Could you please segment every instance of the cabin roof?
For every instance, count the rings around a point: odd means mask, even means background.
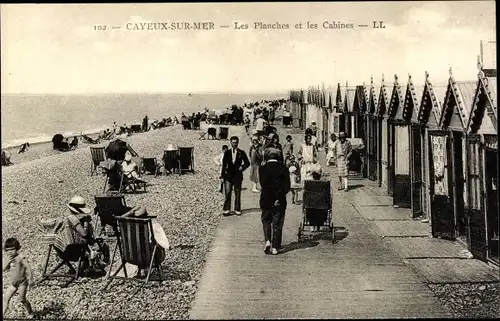
[[[484,72],[480,71],[474,97],[474,101],[472,107],[467,123],[467,130],[470,132],[478,131],[487,134],[497,134],[497,116],[496,77],[485,77]]]
[[[346,107],[347,105],[347,111],[349,112],[353,112],[355,94],[356,92],[356,87],[349,87],[346,89],[345,102]]]

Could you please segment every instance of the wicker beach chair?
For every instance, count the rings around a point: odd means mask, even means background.
[[[127,212],[129,209],[126,204],[125,198],[123,194],[102,194],[95,196],[96,207],[94,209],[94,213],[96,217],[95,231],[100,231],[97,228],[97,222],[100,222],[101,231],[101,235],[107,225],[111,226],[113,230],[113,235],[118,235],[117,228],[116,217],[120,216]],[[99,220],[96,218],[99,217]]]
[[[190,172],[194,173],[194,147],[179,147],[179,173],[182,174],[185,172]]]
[[[155,177],[160,173],[161,165],[156,158],[145,158],[147,157],[143,158],[143,169],[144,173],[148,173],[156,175],[155,176]]]
[[[161,282],[161,271],[160,266],[165,258],[165,252],[158,246],[154,236],[152,221],[157,216],[149,216],[147,217],[117,217],[117,221],[119,230],[119,234],[120,246],[117,244],[113,252],[107,277],[108,281],[104,288],[107,288],[113,279],[138,280],[136,279],[128,278],[126,263],[137,266],[139,269],[147,271],[147,276],[141,288],[149,281],[153,267],[157,270]],[[118,247],[121,247],[121,264],[117,270],[112,274],[112,270],[116,253]],[[117,276],[122,269],[125,277]]]
[[[91,160],[91,177],[97,170],[101,162],[106,160],[105,147],[89,147],[90,149],[92,159]]]

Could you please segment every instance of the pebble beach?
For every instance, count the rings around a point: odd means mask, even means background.
[[[148,182],[147,193],[125,194],[127,205],[145,205],[150,215],[157,215],[157,220],[164,228],[172,247],[162,265],[164,282],[151,281],[135,296],[131,296],[139,286],[140,282],[115,280],[108,289],[103,290],[104,278],[80,278],[65,288],[60,287],[64,280],[50,279],[32,288],[28,294],[28,298],[36,311],[45,319],[186,319],[195,293],[202,268],[214,231],[220,220],[220,212],[223,196],[219,192],[218,167],[212,160],[229,141],[199,140],[198,131],[183,130],[179,125],[130,136],[125,139],[140,156],[160,158],[169,143],[179,146],[194,146],[194,173],[153,176],[147,174],[144,179]],[[90,207],[95,207],[94,196],[102,192],[105,181],[105,175],[90,176],[91,157],[88,145],[81,143],[77,150],[66,152],[52,151],[50,144],[33,145],[28,152],[18,155],[16,151],[11,151],[15,165],[2,168],[2,231],[2,243],[9,237],[16,237],[21,243],[20,253],[32,267],[35,281],[40,280],[48,248],[41,241],[37,223],[42,220],[60,217],[67,209],[66,204],[74,193],[83,196]],[[15,296],[7,318],[24,318],[26,313]],[[229,136],[236,135],[242,139],[246,138],[243,127],[229,126]],[[112,250],[115,243],[111,241],[109,245]],[[4,290],[7,278],[4,273]],[[201,130],[207,130],[203,123]]]

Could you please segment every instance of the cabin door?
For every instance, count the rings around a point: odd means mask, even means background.
[[[494,148],[485,147],[485,173],[486,195],[486,208],[488,251],[488,258],[497,263],[499,262],[499,226],[498,197],[497,189],[498,157],[498,152],[497,148],[493,149]]]
[[[394,193],[394,147],[395,143],[394,126],[392,122],[393,121],[389,119],[387,120],[388,138],[387,144],[388,148],[388,151],[387,149],[388,155],[387,160],[388,164],[387,168],[388,180],[388,195],[393,197]]]
[[[412,215],[414,218],[417,217],[422,216],[422,193],[422,160],[423,160],[421,152],[422,145],[421,134],[421,127],[417,125],[411,125],[411,147],[410,151],[411,167],[411,201]]]
[[[338,133],[347,131],[345,129],[345,122],[346,122],[345,118],[346,118],[344,113],[341,113],[338,117]]]
[[[453,185],[452,157],[453,157],[449,133],[446,131],[429,131],[429,163],[431,216],[432,236],[451,240],[455,240],[455,223],[453,195]]]
[[[383,169],[382,158],[383,160],[382,153],[382,145],[384,144],[384,140],[382,136],[382,129],[383,123],[382,118],[376,118],[375,120],[377,131],[376,138],[377,136],[377,166],[378,186],[381,187],[382,185],[382,178],[383,174],[382,169]]]
[[[464,165],[462,139],[463,135],[461,132],[453,131],[451,137],[452,153],[453,173],[452,177],[453,181],[453,188],[452,192],[454,196],[453,198],[454,204],[454,212],[457,230],[457,237],[465,240],[466,236],[466,220],[464,202],[464,192],[465,194],[463,163]]]
[[[410,163],[410,135],[409,131],[410,127],[406,125],[394,125],[394,145],[393,149],[395,158],[393,158],[394,170],[394,178],[393,205],[403,208],[411,208],[411,201],[412,197],[411,192]]]
[[[306,126],[307,114],[307,110],[306,106],[308,106],[308,104],[301,104],[301,109],[300,111],[301,115],[299,123],[300,123],[300,128],[303,130],[305,130]]]
[[[471,135],[467,137],[467,176],[468,206],[467,229],[469,248],[474,257],[485,261],[487,260],[486,227],[483,181],[483,148],[479,135]]]
[[[369,147],[368,154],[368,178],[374,182],[377,178],[377,165],[378,167],[377,158],[378,147],[377,136],[377,126],[376,119],[372,117],[368,117],[368,122],[369,126],[368,131],[368,143]]]

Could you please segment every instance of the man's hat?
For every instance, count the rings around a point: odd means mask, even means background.
[[[340,132],[339,134],[339,138],[346,138],[346,133],[344,132]]]
[[[270,160],[272,159],[279,160],[280,158],[280,150],[276,148],[271,147],[266,149],[264,155],[266,160]]]

